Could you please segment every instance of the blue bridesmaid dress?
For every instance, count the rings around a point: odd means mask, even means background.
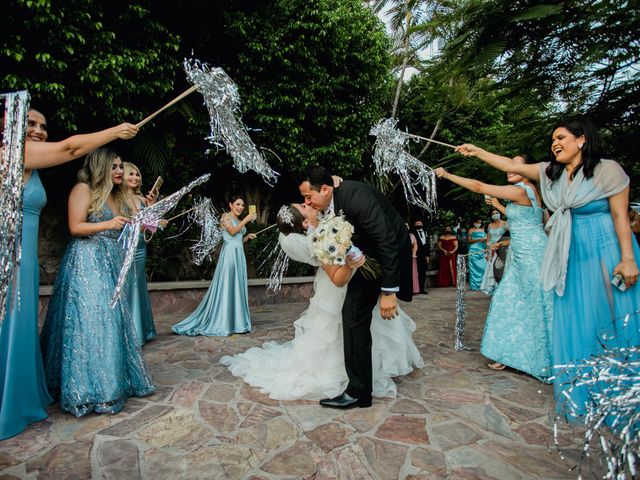
[[[33,170],[24,188],[23,201],[22,254],[19,272],[19,300],[15,297],[7,302],[7,312],[0,329],[0,439],[5,439],[21,433],[30,423],[47,418],[47,406],[53,402],[47,390],[38,336],[39,269],[38,260],[38,234],[40,213],[46,202],[46,194],[36,170]]]
[[[469,255],[468,260],[469,279],[470,289],[473,290],[480,290],[481,285],[487,263],[486,258],[484,253],[486,249],[486,241],[470,244],[468,250]],[[470,233],[471,239],[477,239],[486,237],[485,231],[475,231]]]
[[[236,333],[245,333],[251,331],[251,322],[248,304],[248,285],[246,261],[243,248],[243,237],[247,229],[243,227],[241,231],[234,235],[229,234],[225,228],[222,232],[223,238],[223,246],[213,278],[209,288],[202,301],[191,315],[172,327],[175,333],[183,335],[227,336]],[[235,226],[239,223],[232,219]]]
[[[608,284],[613,270],[620,260],[620,250],[611,215],[608,198],[593,201],[581,207],[572,209],[572,230],[564,295],[554,297],[553,356],[554,365],[566,365],[601,354],[607,349],[640,345],[640,286],[636,284],[624,292]],[[570,370],[559,368],[553,384],[558,414],[567,414],[566,393],[575,405],[575,413],[582,415],[586,414],[586,404],[591,402],[590,390],[600,388],[597,384],[593,386],[581,386],[568,391],[575,376]],[[632,238],[635,261],[640,262],[640,251],[636,239]]]
[[[521,183],[517,185],[525,189],[533,206],[518,205],[509,201],[506,208],[511,235],[509,258],[503,277],[495,289],[488,313],[481,345],[481,353],[487,358],[524,372],[544,381],[552,375],[551,339],[553,312],[553,292],[544,292],[540,276],[541,267],[547,239],[542,223],[543,209],[539,207],[533,190],[527,185]]]
[[[106,230],[87,237],[74,237],[69,243],[57,275],[41,336],[42,351],[49,390],[60,402],[61,408],[79,417],[93,411],[100,413],[116,413],[122,409],[128,397],[149,395],[155,391],[138,343],[128,303],[124,297],[112,310],[109,305],[123,261],[123,251],[118,241],[120,231]],[[102,210],[89,215],[88,222],[94,223],[109,220],[115,216],[106,204]]]
[[[147,250],[146,243],[140,233],[140,237],[134,258],[134,262],[129,274],[129,280],[127,293],[127,297],[131,310],[136,336],[138,340],[138,344],[142,345],[156,336],[156,333],[147,284],[146,273],[146,264]]]

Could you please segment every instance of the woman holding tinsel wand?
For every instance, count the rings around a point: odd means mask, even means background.
[[[553,214],[545,226],[550,236],[544,255],[541,276],[545,290],[554,290],[553,364],[560,367],[555,371],[554,386],[557,411],[572,420],[575,415],[582,416],[594,401],[593,393],[602,389],[596,384],[571,388],[579,379],[571,365],[607,351],[640,345],[640,289],[637,285],[638,273],[637,259],[640,255],[640,249],[631,231],[627,214],[629,191],[629,178],[617,162],[603,158],[603,144],[599,133],[590,121],[583,119],[572,119],[557,124],[551,135],[551,157],[549,161],[535,164],[521,164],[469,144],[460,145],[456,150],[466,156],[474,156],[502,171],[514,173],[539,182],[542,199]]]
[[[489,308],[481,348],[482,355],[495,361],[487,366],[495,370],[502,370],[507,366],[527,373],[543,381],[551,375],[551,332],[553,309],[553,295],[543,291],[540,279],[540,272],[543,255],[547,240],[542,224],[542,211],[539,195],[532,183],[518,175],[508,173],[508,181],[513,185],[499,186],[486,184],[479,181],[451,174],[441,167],[435,173],[441,178],[446,179],[471,191],[499,198],[508,201],[506,210],[511,232],[510,259],[503,277],[496,289]],[[516,156],[513,163],[523,164],[526,160],[521,156]]]

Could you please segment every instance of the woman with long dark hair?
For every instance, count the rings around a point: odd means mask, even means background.
[[[570,365],[616,347],[626,347],[640,344],[640,320],[637,313],[640,308],[640,289],[637,285],[638,273],[637,260],[640,250],[631,230],[628,217],[629,178],[617,162],[603,158],[603,145],[599,133],[590,121],[583,119],[573,119],[557,123],[551,135],[551,161],[534,164],[519,164],[469,144],[458,146],[457,151],[466,156],[474,156],[502,171],[515,173],[539,182],[542,199],[553,214],[545,225],[549,238],[543,260],[541,276],[545,290],[554,290],[553,365]],[[579,415],[585,414],[587,404],[594,401],[591,392],[600,389],[599,385],[570,388],[577,378],[571,368],[559,368],[555,373],[554,386],[557,410],[561,413],[568,413],[568,400],[575,405],[571,410]],[[626,288],[625,292],[612,286],[610,280],[617,277]]]
[[[192,336],[200,335],[211,336],[226,336],[238,333],[248,333],[251,329],[251,321],[248,300],[248,285],[246,259],[243,248],[243,243],[256,237],[253,233],[246,234],[246,224],[258,218],[256,213],[251,213],[240,219],[245,207],[244,201],[239,195],[232,195],[229,200],[229,212],[222,215],[221,220],[223,239],[223,246],[210,287],[199,305],[191,315],[172,327],[174,333]]]

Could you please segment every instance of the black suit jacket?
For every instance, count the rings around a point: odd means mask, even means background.
[[[343,212],[347,219],[354,227],[355,231],[351,241],[368,256],[378,261],[383,272],[380,284],[382,288],[400,287],[397,298],[410,302],[412,298],[412,261],[411,244],[408,231],[404,222],[397,212],[383,194],[371,186],[362,182],[345,180],[339,187],[333,189],[334,210],[336,214]]]
[[[411,229],[411,233],[415,236],[417,244],[417,258],[425,261],[428,256],[429,258],[430,252],[430,241],[429,236],[423,228],[423,232],[425,236],[425,244],[422,244],[420,237],[416,229]]]

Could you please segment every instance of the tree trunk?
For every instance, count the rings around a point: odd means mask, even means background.
[[[442,123],[444,117],[440,117],[437,121],[431,134],[429,138],[434,139]],[[426,142],[425,146],[423,148],[417,156],[417,158],[420,158],[428,149],[431,144],[431,142]]]
[[[391,116],[395,118],[397,113],[400,95],[404,80],[404,76],[406,69],[407,64],[408,64],[410,47],[409,30],[411,18],[411,13],[408,6],[408,0],[405,3],[407,8],[406,17],[405,35],[404,44],[404,55],[400,73],[393,103]]]

